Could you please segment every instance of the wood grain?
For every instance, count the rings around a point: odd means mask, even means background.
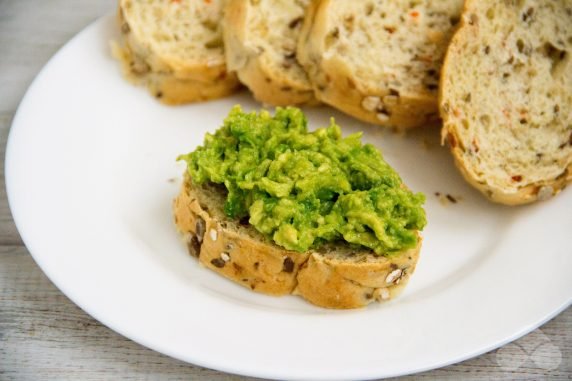
[[[4,180],[4,162],[0,167],[1,176],[0,193],[0,380],[179,380],[183,379],[234,380],[247,380],[251,378],[226,374],[180,362],[145,348],[115,333],[90,317],[59,292],[36,265],[21,241],[8,208]],[[114,10],[115,2],[107,0],[22,0],[18,1],[0,0],[0,146],[3,159],[10,124],[17,106],[33,78],[50,57],[70,38],[92,21],[104,14]],[[436,370],[402,378],[404,380],[516,380],[568,380],[572,379],[572,309],[568,308],[553,320],[521,339],[500,349],[462,363]]]

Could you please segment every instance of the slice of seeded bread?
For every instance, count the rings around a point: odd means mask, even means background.
[[[229,71],[236,71],[241,82],[249,88],[257,100],[266,104],[278,106],[302,104],[314,101],[313,90],[304,71],[296,60],[296,46],[302,24],[304,12],[310,0],[266,0],[262,1],[240,0],[229,0],[225,8],[223,22],[225,52]]]
[[[362,1],[318,0],[313,2],[306,15],[298,46],[298,58],[308,73],[318,99],[366,122],[400,128],[411,128],[433,123],[438,120],[437,94],[440,69],[445,51],[460,16],[463,0],[421,1],[380,0]]]
[[[113,44],[113,53],[122,63],[124,74],[132,82],[145,84],[153,95],[167,104],[176,104],[206,100],[222,97],[231,93],[238,87],[238,81],[235,75],[227,73],[222,42],[222,33],[219,26],[222,15],[222,0],[200,1],[187,0],[165,1],[119,0],[119,17],[123,39],[123,46]]]
[[[547,198],[560,191],[572,178],[572,2],[568,0],[544,1],[525,0],[516,2],[484,0],[467,2],[460,28],[454,37],[448,50],[443,69],[440,100],[440,108],[444,123],[441,136],[448,141],[457,165],[467,180],[493,201],[511,205],[527,203]]]
[[[226,196],[224,187],[209,185],[197,187],[187,178],[173,205],[176,226],[183,235],[190,253],[205,266],[234,281],[257,292],[272,295],[298,294],[315,305],[330,308],[355,308],[365,306],[374,301],[385,301],[394,297],[404,288],[415,268],[421,245],[421,237],[416,248],[387,257],[376,255],[368,250],[355,250],[344,244],[333,245],[303,253],[289,251],[271,242],[246,222],[230,220],[224,213],[223,208]]]

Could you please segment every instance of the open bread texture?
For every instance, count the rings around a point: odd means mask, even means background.
[[[223,26],[226,58],[229,70],[237,72],[240,81],[250,89],[257,100],[265,104],[277,106],[294,105],[315,102],[313,91],[306,74],[298,62],[296,56],[296,47],[302,24],[304,12],[310,0],[265,0],[261,1],[243,0],[229,0],[226,5]]]
[[[440,109],[443,120],[442,139],[448,142],[458,167],[468,182],[493,201],[510,205],[523,204],[550,198],[572,181],[572,2],[568,0],[544,1],[513,1],[471,0],[466,3],[460,27],[452,40],[445,59],[441,82]]]
[[[316,0],[311,4],[305,18],[298,46],[298,58],[306,70],[318,99],[366,122],[403,129],[433,124],[438,121],[438,89],[439,75],[444,54],[460,15],[464,0],[422,1],[377,0],[361,1]]]
[[[240,84],[234,74],[227,73],[220,24],[223,0],[199,1],[185,0],[167,1],[119,0],[119,19],[123,41],[122,47],[116,43],[112,45],[114,54],[122,63],[124,75],[132,82],[146,85],[153,96],[168,104],[177,104],[207,100],[223,97],[235,91]]]
[[[257,292],[272,295],[296,294],[321,307],[343,309],[362,307],[376,301],[387,301],[401,292],[415,269],[421,245],[421,237],[416,248],[387,256],[380,256],[366,249],[356,249],[344,244],[328,245],[322,248],[302,253],[287,250],[273,243],[248,224],[229,219],[223,211],[226,196],[224,186],[209,185],[195,186],[187,176],[180,193],[173,204],[176,226],[185,239],[189,252],[205,266],[231,280]]]

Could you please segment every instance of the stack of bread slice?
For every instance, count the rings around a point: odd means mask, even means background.
[[[203,1],[181,0],[119,0],[121,28],[124,35],[123,48],[116,48],[116,55],[122,59],[127,77],[145,83],[154,95],[168,103],[183,103],[222,97],[237,89],[237,77],[253,94],[256,99],[266,105],[276,106],[326,103],[366,122],[403,129],[435,123],[438,119],[437,95],[440,69],[446,49],[460,16],[463,0],[429,1],[370,0],[366,1],[303,0],[215,0]]]
[[[116,55],[122,59],[127,77],[145,83],[154,95],[167,103],[186,103],[226,96],[237,88],[237,78],[251,90],[255,98],[264,104],[273,106],[313,104],[318,100],[331,105],[363,121],[403,129],[433,123],[438,119],[437,94],[440,67],[445,50],[460,15],[463,0],[448,0],[443,2],[360,1],[263,0],[193,1],[189,0],[163,1],[120,0],[120,18],[124,41],[122,49],[116,48]]]

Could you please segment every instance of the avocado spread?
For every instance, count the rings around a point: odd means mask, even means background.
[[[418,240],[416,230],[421,230],[427,223],[422,205],[426,199],[422,193],[414,194],[404,187],[399,176],[383,159],[373,145],[360,143],[361,133],[353,134],[342,139],[340,127],[332,119],[329,127],[308,132],[306,118],[302,111],[294,107],[277,108],[274,117],[267,111],[246,113],[236,105],[225,120],[223,126],[213,134],[207,134],[203,145],[192,152],[178,158],[187,162],[189,175],[195,184],[210,182],[224,185],[228,191],[224,211],[231,218],[249,218],[249,223],[277,244],[287,249],[302,252],[328,242],[345,241],[351,244],[364,246],[381,255],[387,255],[416,246]]]

